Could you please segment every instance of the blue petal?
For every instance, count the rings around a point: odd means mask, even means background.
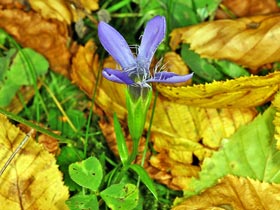
[[[119,83],[130,85],[131,85],[135,82],[129,77],[127,72],[115,70],[113,69],[105,68],[104,70],[103,68],[102,74],[105,78],[109,80],[114,82]]]
[[[127,43],[121,34],[116,30],[108,24],[102,21],[101,21],[98,26],[98,35],[101,43],[106,50],[116,61],[124,69],[128,68],[134,65],[136,65],[136,61]]]
[[[155,74],[153,78],[146,80],[146,82],[153,82],[170,83],[177,83],[184,82],[192,78],[193,74],[193,73],[185,75],[179,75],[172,72],[159,72]]]
[[[141,43],[139,49],[137,58],[138,62],[142,63],[143,62],[147,62],[149,66],[155,52],[159,44],[161,43],[165,36],[166,28],[166,24],[165,17],[161,16],[156,16],[148,22],[145,28]]]

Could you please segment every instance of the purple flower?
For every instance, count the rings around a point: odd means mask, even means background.
[[[144,31],[142,38],[141,43],[138,50],[136,58],[131,51],[127,43],[121,34],[116,30],[112,27],[106,23],[101,21],[98,26],[98,35],[101,43],[106,50],[116,61],[121,66],[123,71],[119,71],[114,69],[107,68],[103,69],[102,73],[105,78],[114,82],[123,83],[129,85],[145,87],[151,87],[147,84],[151,82],[174,83],[185,82],[191,78],[192,74],[183,75],[179,75],[171,72],[162,71],[158,72],[154,72],[154,75],[151,75],[149,70],[152,58],[158,46],[164,38],[166,29],[166,25],[165,18],[161,16],[156,16],[148,22]]]

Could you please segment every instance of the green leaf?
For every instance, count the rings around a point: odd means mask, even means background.
[[[116,184],[112,185],[100,193],[100,195],[105,202],[108,207],[113,210],[129,210],[133,209],[137,206],[139,199],[139,192],[136,186],[132,184],[128,184],[120,183],[121,184]]]
[[[1,69],[1,73],[0,94],[0,106],[4,107],[8,105],[19,89],[23,85],[31,85],[37,82],[37,77],[46,73],[48,69],[49,65],[47,60],[41,55],[33,50],[28,48],[24,48],[24,49],[19,50],[12,62],[10,61],[11,56],[9,52],[5,58],[9,60],[4,61],[7,62],[0,67],[8,67],[7,63],[9,63],[9,69]]]
[[[125,138],[123,134],[121,126],[117,118],[117,116],[114,112],[114,126],[117,142],[118,151],[120,156],[121,162],[122,162],[124,166],[126,166],[129,156],[128,149],[127,147]]]
[[[35,79],[40,75],[46,74],[49,66],[48,62],[45,58],[45,57],[33,50],[29,48],[25,48],[19,51],[14,59],[9,71],[8,70],[7,76],[12,83],[14,84],[21,85],[30,85],[34,84],[33,77],[33,73],[35,77],[34,79]],[[30,69],[28,63],[30,63],[34,69]]]
[[[200,18],[201,23],[203,21],[210,16],[213,16],[215,13],[221,1],[222,0],[211,0],[213,1],[205,0],[198,0],[194,1],[194,2],[196,10],[197,13]]]
[[[89,158],[80,162],[74,163],[69,166],[69,173],[71,178],[77,183],[81,186],[90,189],[94,191],[97,191],[101,183],[103,177],[103,173],[102,166],[98,159],[94,157],[89,157]]]
[[[6,41],[9,37],[9,35],[2,29],[0,29],[0,44],[3,45],[4,45]]]
[[[211,158],[205,159],[198,179],[192,179],[189,185],[189,190],[184,192],[187,197],[198,193],[205,189],[214,185],[218,179],[230,174],[237,176],[248,177],[266,182],[280,183],[280,170],[279,166],[280,160],[280,151],[276,149],[276,142],[274,138],[274,127],[273,122],[275,110],[270,108],[262,115],[260,114],[254,121],[245,126],[240,127],[236,133],[231,138],[223,140],[221,149],[213,154]]]
[[[96,195],[76,195],[67,200],[66,203],[70,210],[98,210],[99,208],[98,200],[97,199]]]
[[[198,54],[189,49],[189,47],[187,44],[183,44],[182,47],[181,51],[181,55],[186,64],[188,65],[195,74],[196,75],[209,82],[211,82],[215,80],[222,80],[224,77],[224,75],[219,71],[205,59],[201,58]]]
[[[197,24],[199,21],[195,10],[192,1],[180,0],[173,1],[167,0],[134,0],[135,3],[139,5],[141,17],[139,20],[139,22],[136,26],[137,31],[145,22],[146,22],[156,15],[161,15],[166,17],[167,23],[167,34],[168,34],[175,28]]]
[[[214,61],[214,62],[217,66],[220,71],[221,71],[226,75],[232,78],[236,78],[244,76],[250,76],[250,73],[240,66],[236,64],[229,61],[223,60],[217,60],[219,61]]]
[[[0,82],[2,83],[6,81],[3,81],[7,79],[7,78],[6,74],[9,68],[10,64],[12,61],[13,56],[16,54],[16,49],[12,48],[13,49],[10,49],[6,51],[4,51],[4,56],[2,57],[0,57]]]
[[[155,187],[153,181],[145,170],[144,168],[139,165],[135,164],[131,165],[130,164],[130,168],[137,173],[141,180],[146,186],[154,196],[158,201],[158,195]]]

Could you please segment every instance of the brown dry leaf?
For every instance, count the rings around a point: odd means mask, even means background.
[[[95,10],[99,9],[98,0],[70,0],[72,1],[66,0],[58,0],[54,1],[48,0],[29,0],[29,2],[32,8],[33,9],[38,12],[45,18],[49,19],[50,18],[56,19],[63,22],[64,20],[67,24],[71,24],[71,22],[76,21],[79,19],[84,17],[86,12],[88,13]]]
[[[58,140],[52,137],[48,136],[44,134],[40,134],[38,138],[38,143],[42,144],[44,146],[45,150],[46,150],[50,153],[55,154],[53,155],[58,155],[60,152],[59,144]],[[60,132],[56,132],[57,135]]]
[[[223,137],[228,137],[234,133],[238,127],[249,122],[258,114],[254,108],[234,109],[209,109],[193,107],[167,100],[165,97],[159,96],[157,102],[152,129],[152,139],[154,147],[158,154],[151,157],[150,162],[150,168],[147,169],[153,178],[175,189],[186,189],[188,180],[193,176],[196,176],[200,170],[199,166],[205,158],[211,155],[212,151],[218,148]],[[95,86],[98,72],[98,55],[95,53],[96,47],[93,42],[88,42],[85,47],[80,47],[72,62],[72,80],[91,97]],[[96,104],[103,110],[109,119],[110,119],[115,111],[121,121],[126,122],[125,92],[124,91],[125,86],[108,81],[100,75],[100,80],[97,90],[95,100]],[[114,151],[116,144],[114,136],[112,136],[113,126],[110,122],[102,121],[100,125],[111,147]],[[116,68],[116,63],[110,58],[103,64],[110,68]],[[151,114],[150,110],[147,120],[146,129],[148,126]],[[180,64],[180,59],[176,59],[174,66],[179,62]],[[174,53],[167,56],[177,57]],[[188,174],[185,168],[189,168]]]
[[[235,20],[219,20],[200,24],[189,27],[175,29],[171,34],[171,40],[170,44],[172,49],[175,50],[181,42],[190,44],[191,49],[198,53],[203,57],[218,59],[226,59],[249,68],[257,68],[262,65],[280,60],[280,48],[278,44],[280,41],[280,36],[277,35],[280,33],[280,17],[279,13],[274,15],[264,16],[257,16],[237,19]]]
[[[223,0],[221,3],[235,15],[238,17],[242,17],[256,15],[261,15],[274,13],[279,11],[278,5],[276,0],[265,0],[267,1],[259,0],[234,0],[236,1],[228,0]],[[225,18],[229,18],[229,17],[222,9],[218,9],[216,13],[216,18],[220,18],[218,19]]]
[[[221,81],[215,81],[211,83],[207,84],[203,84],[191,86],[181,87],[164,86],[160,85],[157,86],[159,91],[166,97],[175,102],[180,103],[187,105],[193,106],[213,108],[232,107],[236,108],[253,107],[261,105],[271,100],[275,94],[279,90],[280,80],[280,72],[275,72],[265,76],[261,76],[241,77],[233,80]]]
[[[1,0],[0,2],[0,6],[1,10],[3,8],[15,8],[22,9],[26,6],[23,4],[27,3],[23,1],[25,0]]]
[[[220,180],[218,184],[213,187],[208,189],[200,195],[191,197],[192,198],[187,199],[178,205],[172,208],[174,210],[192,209],[201,210],[211,210],[215,209],[220,210],[228,209],[241,210],[250,210],[254,209],[263,210],[273,210],[280,209],[280,184],[276,184],[262,183],[258,181],[252,179],[240,177],[240,178],[229,175]]]
[[[8,210],[39,209],[46,209],[59,210],[68,209],[65,203],[69,196],[67,187],[63,186],[62,175],[58,168],[54,156],[45,151],[41,145],[36,143],[31,137],[28,142],[11,163],[1,177],[0,200],[2,209]],[[1,168],[12,153],[24,138],[25,134],[18,128],[10,123],[5,116],[0,115],[0,150]]]
[[[0,27],[6,31],[16,39],[23,47],[27,47],[31,48],[40,53],[46,57],[50,63],[51,69],[66,76],[69,76],[68,73],[70,65],[70,53],[67,45],[69,40],[67,25],[61,22],[55,20],[49,21],[45,20],[38,14],[31,12],[26,12],[16,9],[2,9],[0,12]]]

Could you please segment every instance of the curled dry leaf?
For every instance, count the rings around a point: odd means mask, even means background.
[[[190,44],[191,49],[198,53],[203,57],[218,59],[227,59],[243,66],[248,67],[253,69],[268,63],[271,63],[280,60],[280,45],[276,44],[280,42],[280,38],[278,35],[280,32],[280,14],[273,14],[275,15],[263,16],[256,16],[231,20],[219,20],[200,24],[189,27],[175,29],[171,34],[171,39],[170,44],[172,49],[175,50],[181,42]]]
[[[44,147],[48,152],[53,154],[56,155],[60,153],[59,143],[58,140],[52,137],[48,136],[44,134],[40,134],[38,138],[38,142],[44,146]]]
[[[28,47],[33,49],[40,53],[46,57],[50,63],[50,67],[55,71],[64,75],[68,76],[69,63],[70,57],[70,53],[67,46],[68,38],[68,34],[67,25],[56,20],[48,21],[44,19],[38,14],[31,12],[25,12],[20,10],[14,9],[4,9],[0,11],[0,28],[2,28],[15,38],[23,47]]]
[[[157,100],[152,129],[152,140],[157,154],[150,157],[150,161],[146,168],[150,175],[155,179],[166,184],[174,189],[183,189],[187,188],[187,184],[191,177],[196,176],[200,170],[200,165],[206,157],[210,156],[213,150],[218,148],[223,137],[228,137],[234,133],[239,127],[251,121],[257,113],[254,108],[232,109],[208,109],[189,106],[168,100],[164,97],[160,95]],[[80,47],[73,60],[72,69],[72,80],[91,97],[96,83],[98,72],[98,58],[95,52],[96,48],[93,42],[88,42],[85,47]],[[121,121],[125,122],[126,118],[125,97],[124,90],[125,86],[108,81],[101,77],[97,90],[95,100],[97,104],[106,114],[109,120],[115,111]],[[113,126],[111,122],[101,121],[101,127],[105,136],[108,140],[111,148],[115,148],[116,143],[113,134]],[[110,68],[116,68],[116,63],[110,58],[103,64]],[[147,129],[150,120],[151,112],[149,110],[146,126]]]
[[[45,18],[50,19],[48,18],[53,18],[63,22],[64,20],[67,24],[71,24],[71,22],[76,21],[81,18],[85,17],[85,12],[82,12],[83,10],[87,12],[93,11],[99,9],[98,0],[74,0],[70,1],[64,0],[58,0],[54,1],[48,0],[29,0],[29,2],[32,8],[33,9],[38,12]]]
[[[221,210],[225,209],[248,210],[254,209],[265,210],[280,209],[280,195],[280,185],[278,184],[261,183],[261,182],[252,179],[240,177],[240,178],[233,176],[227,176],[221,179],[217,185],[208,189],[200,195],[192,197],[184,201],[178,205],[172,208],[173,210],[194,209],[203,209],[208,210],[212,209]]]
[[[35,209],[55,209],[59,210],[68,209],[65,203],[69,196],[67,188],[63,184],[61,172],[58,169],[54,156],[45,151],[41,145],[36,143],[31,137],[28,142],[11,163],[1,177],[0,199],[1,207],[6,210]],[[13,125],[2,115],[0,115],[0,150],[1,168],[9,157],[26,135]]]
[[[279,10],[276,0],[265,0],[267,1],[259,0],[234,0],[236,1],[228,0],[223,0],[221,3],[235,15],[238,17],[243,17],[247,16],[260,15],[268,14],[278,12]],[[216,13],[216,18],[222,19],[230,17],[221,9],[218,9]]]
[[[158,85],[158,90],[166,97],[173,101],[187,105],[202,107],[209,107],[213,108],[230,107],[238,108],[247,107],[253,107],[258,106],[264,104],[272,99],[276,92],[279,90],[280,72],[275,72],[265,76],[260,76],[242,77],[232,80],[214,82],[207,84],[203,84],[191,86],[181,87],[175,87]]]

